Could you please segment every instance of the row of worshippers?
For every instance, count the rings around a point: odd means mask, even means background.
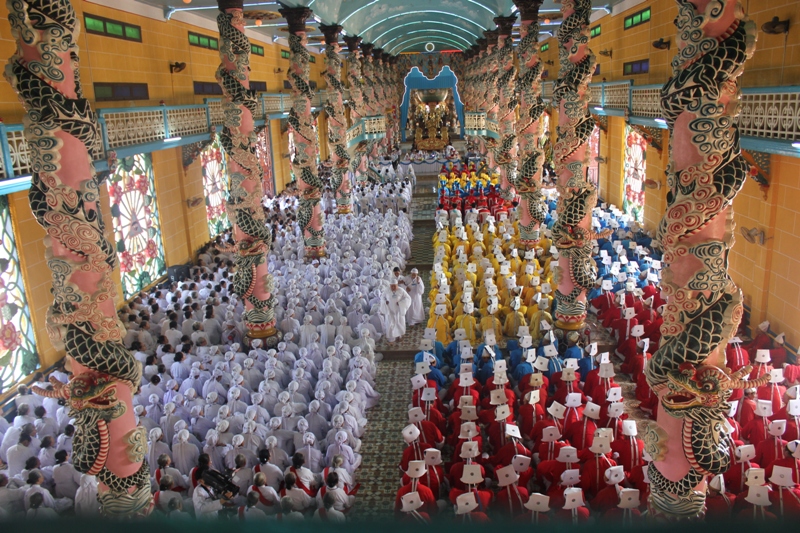
[[[529,326],[536,343],[547,342],[545,333],[552,329],[553,278],[551,266],[557,263],[558,250],[551,250],[551,239],[547,235],[541,240],[542,247],[522,252],[515,245],[518,235],[517,223],[509,221],[503,214],[497,221],[490,215],[480,222],[478,214],[473,211],[467,213],[463,223],[459,213],[453,216],[451,226],[448,214],[440,211],[437,216],[440,228],[434,236],[434,261],[428,298],[431,305],[427,326],[436,330],[436,340],[446,345],[450,343],[455,329],[464,329],[470,341],[474,343],[480,338],[481,333],[490,330],[506,336],[514,336],[521,325]]]
[[[322,519],[339,520],[352,503],[356,488],[352,478],[360,463],[361,438],[366,426],[365,411],[376,404],[380,396],[374,389],[374,341],[340,329],[346,326],[344,298],[357,306],[356,295],[372,292],[372,269],[383,269],[373,250],[348,237],[385,224],[393,229],[380,238],[411,237],[408,218],[375,210],[365,216],[328,217],[325,228],[342,239],[330,242],[331,258],[306,265],[282,254],[286,247],[303,248],[299,232],[282,227],[283,245],[269,255],[271,270],[283,274],[275,277],[281,310],[291,307],[305,323],[314,322],[314,334],[290,327],[272,350],[256,339],[243,351],[242,304],[227,288],[235,270],[231,256],[209,246],[203,249],[189,279],[135,297],[120,313],[130,328],[125,340],[143,366],[142,388],[134,397],[136,422],[148,432],[148,454],[157,512],[215,516],[220,505],[255,517],[259,512],[289,519],[317,513]],[[24,387],[17,399],[17,418],[3,431],[0,457],[10,465],[0,484],[0,508],[10,516],[32,510],[38,499],[34,493],[44,493],[44,508],[63,513],[74,507],[78,514],[97,514],[97,479],[78,473],[71,465],[72,440],[75,430],[66,407],[51,399],[29,394]],[[200,466],[228,473],[240,489],[229,501],[207,486],[198,491]],[[310,305],[320,303],[319,293],[305,286],[289,285],[289,280],[317,281],[321,275],[331,279],[330,290],[343,280],[343,289],[324,293],[331,307]],[[333,331],[317,310],[330,314],[338,308],[343,310]],[[265,493],[256,503],[248,502],[249,492]],[[51,375],[67,383],[69,375],[62,370]],[[354,259],[345,266],[336,261],[337,256]],[[255,474],[268,471],[266,484]],[[278,496],[269,500],[268,484]],[[386,248],[377,250],[387,259]]]

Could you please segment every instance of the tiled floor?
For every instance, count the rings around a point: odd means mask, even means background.
[[[407,425],[407,414],[410,391],[409,380],[412,374],[412,367],[408,361],[383,361],[378,364],[375,388],[383,394],[379,405],[368,412],[369,425],[362,441],[362,464],[358,472],[358,482],[362,485],[354,507],[353,519],[362,520],[388,518],[392,515],[395,495],[400,483],[400,473],[398,467],[403,449],[402,429]]]

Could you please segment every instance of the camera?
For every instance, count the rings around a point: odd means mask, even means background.
[[[239,487],[233,483],[231,477],[214,470],[207,470],[202,474],[202,478],[209,487],[211,487],[217,497],[219,497],[226,493],[230,493],[235,497],[239,492]]]

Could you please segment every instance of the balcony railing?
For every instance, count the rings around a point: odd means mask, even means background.
[[[370,116],[362,118],[355,124],[347,130],[346,137],[347,147],[351,148],[366,140],[373,140],[385,138],[386,128],[385,116]]]
[[[208,138],[214,128],[222,125],[224,116],[221,99],[207,99],[203,105],[114,108],[100,109],[98,113],[103,142],[92,150],[98,171],[106,169],[106,154],[113,150],[121,157],[197,142]],[[800,150],[792,146],[792,142],[800,142],[800,87],[743,88],[738,122],[744,148],[764,152],[800,157]],[[635,86],[630,81],[590,84],[591,112],[602,115],[627,116],[632,123],[664,128],[663,122],[654,120],[660,116],[660,85]],[[4,125],[0,121],[0,144],[2,151],[0,162],[0,194],[28,189],[30,181],[31,167],[28,148],[21,124]],[[259,101],[260,110],[255,123],[262,126],[267,120],[285,117],[291,108],[291,94],[261,93]],[[365,117],[347,131],[347,146],[352,147],[362,141],[383,138],[386,126],[384,117]],[[466,112],[464,116],[465,134],[498,137],[498,125],[487,120],[485,113]],[[553,82],[544,82],[542,94],[547,101],[552,98]],[[320,109],[325,97],[324,91],[319,91],[311,103]],[[350,96],[345,92],[345,101]]]

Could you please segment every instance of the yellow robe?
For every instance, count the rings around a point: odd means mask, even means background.
[[[490,330],[494,331],[496,336],[502,335],[502,325],[499,319],[492,315],[488,315],[483,317],[480,322],[480,327],[481,337],[486,332]]]
[[[445,317],[436,315],[428,321],[427,328],[436,328],[436,340],[446,345],[450,343],[452,340],[450,336],[450,326],[449,322]]]
[[[526,322],[525,317],[522,312],[512,310],[506,315],[503,332],[506,337],[516,337],[520,326],[527,325],[527,320]]]
[[[477,339],[476,330],[476,319],[471,315],[462,314],[457,316],[454,322],[454,329],[464,329],[466,333],[467,338],[473,346],[476,346]]]
[[[550,313],[546,311],[537,311],[533,316],[529,327],[531,334],[532,338],[536,340],[541,340],[545,332],[541,328],[541,321],[545,320],[552,325],[553,321],[552,317]]]

